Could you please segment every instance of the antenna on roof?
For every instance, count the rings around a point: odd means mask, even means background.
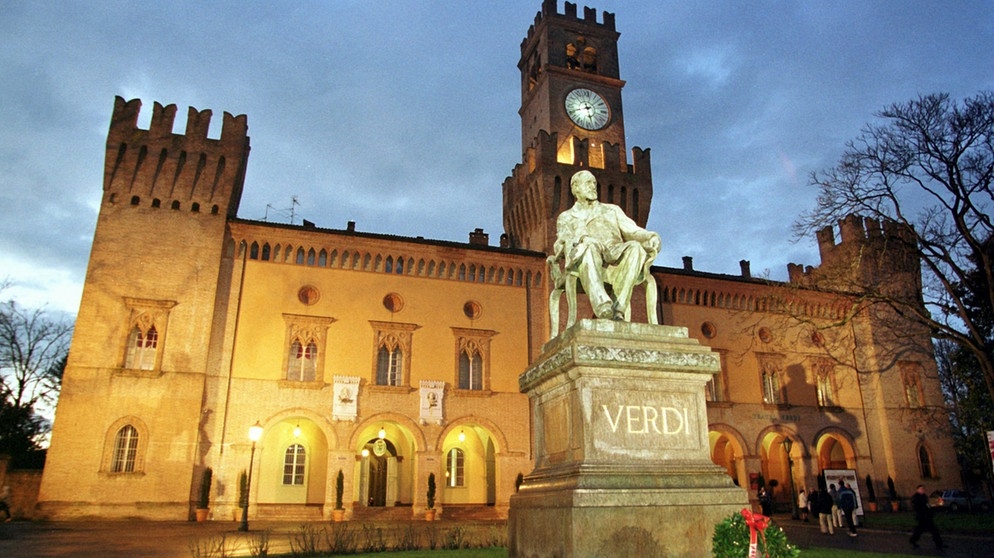
[[[267,204],[265,216],[262,219],[262,221],[269,221],[269,215],[271,211],[281,217],[289,219],[289,224],[293,225],[296,215],[296,207],[300,205],[298,201],[298,196],[294,194],[291,198],[291,206],[288,208],[281,208],[283,209],[276,208],[271,204]]]

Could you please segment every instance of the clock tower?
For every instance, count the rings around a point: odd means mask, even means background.
[[[521,45],[521,57],[518,65],[521,75],[522,160],[503,184],[503,218],[509,246],[550,253],[556,236],[555,224],[558,214],[573,204],[568,181],[580,169],[590,170],[597,176],[600,201],[617,204],[641,226],[645,227],[650,207],[652,191],[649,149],[633,148],[631,164],[627,160],[621,90],[626,83],[620,78],[614,13],[603,12],[603,21],[597,22],[597,10],[584,7],[582,17],[578,16],[576,4],[565,2],[564,13],[557,13],[557,0],[544,0],[541,8]]]

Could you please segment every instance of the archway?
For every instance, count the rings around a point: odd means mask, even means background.
[[[411,456],[415,454],[415,442],[409,430],[400,424],[389,420],[368,423],[354,439],[357,445],[355,450],[358,455],[355,474],[357,479],[354,496],[359,505],[371,507],[389,507],[412,503],[413,490]]]
[[[709,431],[710,459],[717,465],[723,468],[737,486],[744,486],[748,489],[748,480],[743,458],[744,454],[742,445],[737,433],[732,433],[717,429]]]
[[[788,456],[786,440],[789,433],[769,429],[762,437],[760,443],[761,470],[765,480],[766,488],[772,494],[774,501],[774,509],[791,509],[795,491],[800,485],[796,481],[797,474],[803,476],[800,457],[804,454],[803,444],[794,434],[790,435],[791,441],[791,448]]]
[[[440,503],[447,504],[494,505],[496,501],[496,480],[498,476],[496,469],[497,440],[491,431],[480,424],[462,423],[454,426],[446,432],[442,440],[443,478],[440,484]]]
[[[325,434],[317,424],[304,416],[289,416],[265,428],[260,444],[264,451],[257,452],[258,466],[257,472],[258,484],[253,478],[253,482],[257,487],[257,502],[266,504],[319,505],[324,503],[327,480],[327,464],[328,444]]]
[[[816,452],[819,470],[819,474],[826,469],[855,469],[855,454],[852,443],[846,435],[838,432],[824,432],[817,439],[816,446]]]

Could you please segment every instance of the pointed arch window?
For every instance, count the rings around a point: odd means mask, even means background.
[[[490,386],[489,377],[490,348],[492,336],[497,335],[495,331],[460,328],[452,328],[456,338],[456,378],[455,382],[459,389],[468,390],[488,390]]]
[[[931,479],[936,477],[930,453],[924,444],[918,446],[918,461],[921,477],[924,479]]]
[[[136,471],[136,459],[139,441],[138,430],[133,426],[129,424],[119,429],[115,436],[113,454],[110,469],[112,473],[132,473]]]
[[[899,368],[903,385],[905,400],[908,407],[913,408],[919,408],[924,406],[924,398],[921,383],[921,364],[914,362],[900,362]]]
[[[318,350],[317,345],[314,339],[306,339],[298,337],[293,340],[290,348],[287,369],[287,380],[294,381],[303,381],[310,382],[316,380],[316,374],[318,354]]]
[[[304,485],[305,474],[306,470],[306,450],[301,444],[292,444],[286,449],[284,457],[283,474],[283,485],[294,486],[300,486]]]
[[[465,461],[465,452],[458,448],[451,448],[446,457],[446,485],[449,487],[461,487],[465,486],[465,475],[464,471]]]
[[[167,301],[140,299],[125,297],[124,302],[131,309],[123,364],[125,369],[149,371],[155,370],[160,366],[161,356],[162,340],[168,320],[169,311],[176,303],[172,301]]]
[[[838,405],[836,387],[835,389],[834,366],[831,362],[816,362],[817,397],[819,407],[833,407]]]
[[[413,333],[419,326],[412,324],[370,321],[374,331],[374,366],[373,377],[375,385],[388,386],[399,386],[408,385]]]
[[[781,405],[787,403],[782,381],[783,359],[781,355],[760,355],[760,368],[762,392],[763,403],[769,405]]]
[[[285,366],[282,376],[286,383],[283,387],[299,387],[300,383],[305,382],[319,385],[323,380],[323,371],[325,359],[325,352],[328,327],[337,320],[333,318],[309,316],[290,314],[282,314],[286,325],[286,339],[284,347],[284,360]]]

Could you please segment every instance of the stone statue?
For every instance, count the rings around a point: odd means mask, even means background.
[[[596,317],[602,319],[627,320],[630,313],[630,303],[633,287],[643,282],[647,283],[647,308],[650,323],[657,323],[655,308],[656,290],[654,280],[649,273],[649,268],[659,251],[660,241],[658,234],[641,228],[616,205],[598,202],[596,177],[586,169],[575,173],[571,180],[571,190],[576,201],[572,207],[559,215],[557,222],[557,237],[550,261],[555,290],[565,288],[571,312],[570,326],[575,316],[575,281],[572,291],[568,286],[571,276],[578,278],[588,296]],[[554,292],[555,300],[550,300],[550,312],[554,311],[553,324],[558,327],[558,292]],[[564,260],[564,266],[560,272],[558,260]],[[610,295],[605,285],[610,285]]]

